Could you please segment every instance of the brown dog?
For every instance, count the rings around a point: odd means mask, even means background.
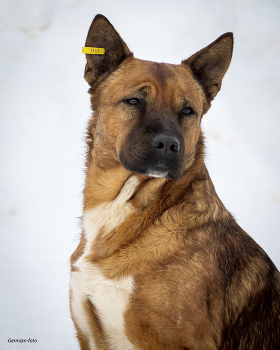
[[[105,55],[87,55],[85,78],[89,84],[93,114],[88,127],[87,143],[88,147],[86,179],[84,194],[83,230],[80,243],[71,259],[72,272],[70,298],[72,315],[81,349],[148,350],[215,350],[275,350],[280,349],[280,279],[279,272],[266,254],[238,225],[217,196],[204,163],[204,145],[200,122],[220,88],[222,79],[230,63],[233,45],[233,33],[226,33],[211,44],[178,65],[151,62],[136,59],[105,16],[97,15],[90,28],[86,42],[87,47],[105,48]]]

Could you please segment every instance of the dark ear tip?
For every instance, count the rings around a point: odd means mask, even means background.
[[[233,38],[233,32],[227,32],[222,35],[223,36],[228,36]]]
[[[227,32],[225,33],[218,38],[218,40],[225,38],[230,38],[233,44],[234,39],[233,34],[232,32]]]
[[[105,21],[109,23],[110,23],[108,19],[103,15],[102,14],[98,14],[94,17],[93,22],[97,20],[101,20],[100,19]]]
[[[101,14],[97,14],[92,21],[91,26],[90,24],[89,32],[90,32],[92,28],[93,28],[97,21],[98,22],[102,22],[102,21],[110,25],[111,27],[112,25],[106,17]]]

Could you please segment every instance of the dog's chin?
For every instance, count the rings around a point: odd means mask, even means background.
[[[122,153],[120,155],[120,161],[121,163],[127,170],[155,178],[161,178],[172,179],[177,180],[181,178],[183,171],[183,169],[175,167],[170,167],[166,164],[160,162],[157,164],[151,164],[147,166],[144,164],[139,163],[141,162],[130,162],[126,161],[126,160]]]
[[[147,176],[161,178],[171,178],[168,171],[162,171],[164,170],[160,171],[160,170],[147,169],[146,174]]]
[[[179,180],[181,177],[182,176],[182,172],[176,172],[164,170],[152,169],[147,169],[146,173],[144,174],[150,177],[159,178],[164,178],[168,179]]]

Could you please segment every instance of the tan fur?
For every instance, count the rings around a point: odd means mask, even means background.
[[[83,230],[79,245],[71,258],[72,279],[70,295],[71,311],[81,350],[230,350],[276,350],[280,348],[279,291],[279,272],[258,245],[238,226],[217,195],[204,163],[204,139],[200,127],[201,118],[207,111],[220,88],[222,79],[229,65],[232,49],[232,35],[226,34],[179,65],[143,61],[135,58],[106,18],[98,14],[93,22],[87,38],[87,46],[105,47],[108,56],[100,57],[87,56],[85,77],[90,85],[91,103],[94,112],[88,126],[87,141],[87,165],[84,198]],[[149,177],[142,171],[132,171],[123,165],[120,154],[124,154],[127,164],[140,164],[149,145],[139,146],[137,130],[146,125],[146,129],[153,128],[154,120],[182,133],[184,150],[184,169],[179,179]],[[195,111],[190,117],[182,118],[181,113],[187,106]],[[130,99],[143,100],[141,108],[129,105]],[[113,322],[111,316],[118,321]]]

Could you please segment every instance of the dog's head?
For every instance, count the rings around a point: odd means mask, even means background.
[[[233,38],[232,33],[226,33],[211,44],[178,65],[158,63],[136,59],[108,20],[103,15],[97,15],[93,21],[86,40],[86,46],[104,48],[106,52],[102,55],[86,55],[87,61],[85,71],[85,78],[90,86],[91,102],[94,113],[88,129],[88,162],[94,156],[99,166],[107,168],[122,164],[127,170],[150,176],[178,179],[182,176],[183,171],[189,168],[195,160],[197,144],[201,136],[200,123],[203,114],[207,112],[213,99],[220,89],[222,79],[229,65],[231,59],[233,46]]]

